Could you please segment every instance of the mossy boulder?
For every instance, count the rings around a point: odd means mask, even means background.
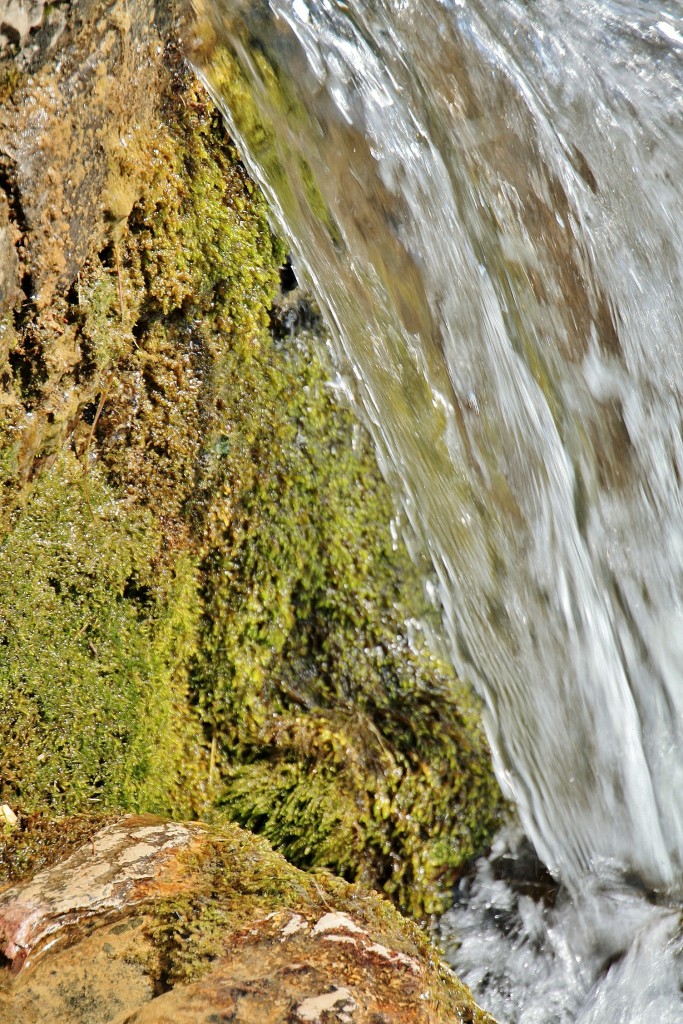
[[[171,823],[148,817],[128,816],[91,830],[67,855],[65,850],[29,880],[0,892],[0,950],[7,966],[0,968],[0,1022],[21,1020],[25,1024],[47,1019],[78,1024],[103,1024],[107,1021],[191,1023],[227,1020],[272,1024],[343,1021],[359,1024],[494,1024],[444,965],[419,929],[377,895],[323,873],[304,873],[291,866],[265,842],[231,824],[218,828],[195,823]],[[82,833],[82,819],[74,827]]]
[[[234,819],[265,835],[298,866],[326,868],[382,889],[407,911],[420,917],[441,909],[464,861],[487,844],[501,802],[473,696],[426,648],[417,620],[427,614],[420,581],[399,538],[391,498],[365,434],[331,387],[322,331],[268,330],[286,249],[271,231],[263,198],[244,170],[213,105],[182,59],[170,5],[112,2],[104,12],[91,2],[63,7],[60,42],[14,79],[5,75],[8,97],[0,122],[1,230],[15,257],[0,328],[0,798],[26,817],[119,809]],[[37,186],[66,109],[76,125],[70,139],[55,149],[54,174],[84,165],[89,187],[56,210]],[[107,83],[138,62],[145,64],[140,80],[131,75],[131,108]],[[22,118],[40,105],[29,152],[19,146]],[[69,257],[61,262],[49,256],[57,238]],[[84,55],[98,52],[97,76]]]

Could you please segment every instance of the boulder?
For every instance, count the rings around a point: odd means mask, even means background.
[[[98,828],[78,847],[28,878],[0,892],[0,950],[5,960],[0,975],[0,1022],[30,1024],[48,1019],[58,1024],[210,1024],[233,1021],[243,1024],[457,1024],[495,1024],[440,960],[424,935],[377,895],[323,873],[307,874],[292,867],[264,841],[230,824],[220,827],[127,815]]]

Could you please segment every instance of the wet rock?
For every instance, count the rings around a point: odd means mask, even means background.
[[[209,1024],[225,1014],[225,1019],[262,1024],[284,1024],[288,1022],[343,1022],[347,1024],[375,1024],[379,1022],[408,1024],[447,1020],[458,1021],[458,1016],[444,1017],[439,1006],[439,994],[421,959],[385,946],[347,914],[301,914],[283,911],[256,923],[232,937],[229,956],[223,959],[200,981],[179,987],[146,1004],[131,1017],[131,1024],[159,1024],[171,1020],[178,1024]],[[475,1019],[470,1004],[463,999],[461,1020]],[[335,918],[335,924],[323,925],[330,918]]]
[[[197,823],[182,824],[129,815],[105,827],[71,855],[0,894],[0,946],[7,966],[0,973],[0,1024],[49,1020],[66,1024],[124,1024],[209,1024],[218,1020],[257,1024],[371,1024],[494,1023],[473,1001],[470,994],[441,963],[422,933],[376,895],[325,874],[307,875],[288,864],[265,843],[232,825],[214,829]]]
[[[38,28],[42,22],[46,4],[45,0],[9,0],[0,7],[0,55],[10,51],[13,47],[21,45],[25,41],[31,30]]]
[[[89,842],[63,861],[37,874],[28,882],[0,893],[0,950],[16,972],[39,953],[45,940],[64,937],[71,924],[81,924],[92,916],[131,907],[154,894],[168,864],[179,851],[188,848],[198,833],[198,826],[167,823],[150,816],[128,816],[121,821],[106,827]]]
[[[103,923],[90,935],[82,935],[74,945],[55,949],[33,969],[14,978],[6,971],[0,971],[0,1024],[32,1024],[49,1020],[52,1024],[119,1024],[154,996],[153,983],[143,966],[131,957],[131,952],[141,940],[146,918],[134,916],[110,923]]]
[[[290,860],[379,887],[403,909],[421,919],[444,908],[464,862],[487,845],[500,801],[476,708],[468,689],[424,650],[412,624],[422,616],[421,585],[389,521],[396,511],[364,432],[332,398],[328,367],[318,360],[317,315],[285,272],[279,313],[267,320],[285,250],[269,229],[266,205],[236,157],[216,110],[184,62],[173,0],[82,0],[46,7],[40,26],[30,27],[10,67],[0,59],[0,190],[4,195],[4,305],[16,307],[0,319],[0,530],[6,531],[0,556],[0,797],[26,817],[123,808],[194,817],[211,806],[269,838]]]
[[[57,292],[70,286],[98,238],[102,243],[109,225],[129,213],[141,187],[132,172],[131,153],[148,128],[160,93],[159,79],[163,72],[163,46],[154,25],[154,4],[149,0],[128,4],[121,0],[105,4],[82,0],[51,12],[49,24],[41,25],[43,4],[11,3],[2,24],[22,48],[12,64],[0,69],[6,78],[19,79],[0,108],[0,181],[9,202],[10,220],[25,296],[43,309]],[[9,288],[0,279],[0,314],[17,300],[12,273]],[[0,202],[0,258],[8,243],[3,237],[3,210]],[[30,29],[42,26],[28,38]]]

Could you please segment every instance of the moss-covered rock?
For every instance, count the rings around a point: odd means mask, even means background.
[[[232,817],[264,835],[301,867],[325,867],[383,890],[416,916],[439,910],[463,862],[488,842],[500,803],[473,696],[425,647],[416,621],[424,612],[421,584],[391,524],[394,508],[365,434],[333,394],[319,336],[267,330],[284,250],[269,228],[266,206],[227,138],[218,114],[169,39],[168,4],[154,26],[139,8],[114,0],[102,18],[91,18],[95,5],[64,11],[63,65],[50,52],[29,78],[19,75],[0,123],[0,186],[9,196],[0,227],[14,248],[21,295],[0,323],[0,514],[0,798],[24,814],[52,815],[115,808]],[[49,152],[66,105],[80,126],[54,166],[86,161],[98,117],[107,123],[93,156],[98,171],[53,225],[69,256],[53,268],[38,201],[20,212],[31,183],[33,149],[3,165],[31,96],[43,107],[31,146]],[[105,83],[142,60],[151,100],[137,121]],[[88,50],[88,32],[102,59],[98,80],[86,60],[82,89],[61,80]],[[53,85],[60,103],[46,106]],[[142,103],[137,82],[132,110]]]
[[[422,609],[420,582],[404,548],[391,531],[392,499],[377,467],[367,436],[335,400],[310,338],[303,335],[277,346],[269,339],[232,353],[241,387],[225,390],[226,434],[215,443],[215,487],[205,530],[202,568],[205,607],[193,684],[201,714],[217,740],[222,788],[219,803],[240,822],[263,833],[297,865],[322,865],[385,890],[414,915],[439,909],[460,865],[487,842],[499,802],[474,699],[449,669],[430,656],[413,619]]]
[[[0,891],[40,873],[61,859],[65,859],[95,836],[102,828],[118,819],[120,815],[114,812],[91,812],[85,814],[60,817],[49,817],[43,814],[22,815],[11,826],[6,824],[0,830]]]
[[[51,1020],[79,1024],[102,1024],[113,1019],[152,1024],[233,1020],[285,1024],[292,1021],[353,1021],[357,1024],[493,1024],[493,1020],[475,1004],[470,993],[441,962],[422,932],[377,895],[322,872],[305,874],[290,865],[265,842],[230,823],[220,828],[170,822],[130,815],[83,836],[84,842],[27,881],[0,893],[0,952],[12,966],[12,975],[0,967],[0,1022]],[[85,827],[81,820],[64,822],[66,831]]]

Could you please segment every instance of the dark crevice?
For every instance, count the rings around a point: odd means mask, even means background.
[[[316,306],[308,296],[291,292],[280,301],[273,305],[270,315],[270,329],[273,336],[276,340],[291,339],[298,331],[315,331],[321,328],[321,316]]]
[[[22,231],[26,231],[28,226],[19,195],[19,190],[16,183],[15,164],[5,153],[0,153],[0,188],[4,190],[7,199],[11,217]]]
[[[34,288],[34,281],[28,269],[24,269],[19,285],[25,299],[14,312],[14,325],[20,342],[8,355],[8,362],[23,401],[28,409],[32,408],[43,384],[47,378],[47,374],[40,341],[35,332],[29,329],[35,318],[35,308],[32,299]],[[7,200],[10,220],[24,236],[28,231],[28,224],[22,204],[16,178],[15,163],[4,153],[0,153],[0,187]],[[24,265],[24,261],[18,253],[20,267]]]
[[[294,290],[298,287],[298,281],[292,266],[291,257],[288,256],[279,273],[280,279],[280,285],[281,291],[284,295]]]
[[[40,346],[36,340],[32,345],[30,339],[25,339],[23,343],[8,354],[8,361],[15,380],[18,385],[22,400],[29,411],[33,408],[40,393],[42,385],[47,380],[47,374]],[[17,317],[15,321],[17,328],[21,327]]]
[[[149,325],[149,321],[145,319],[140,318],[132,325],[131,330],[132,335],[136,342],[140,342],[148,329]]]
[[[20,390],[22,395],[28,394],[32,379],[31,364],[29,359],[28,361],[20,351],[11,351],[8,356],[8,360],[15,380],[19,383]]]
[[[129,578],[126,582],[123,591],[123,597],[127,600],[134,601],[144,607],[153,605],[153,597],[151,589],[134,578]]]
[[[69,289],[66,296],[67,302],[69,306],[69,313],[71,316],[71,322],[74,322],[77,318],[74,312],[74,306],[77,312],[79,304],[79,295],[78,278],[72,284]]]
[[[115,267],[115,251],[113,242],[110,242],[99,251],[98,257],[103,267],[111,269]]]
[[[92,402],[83,407],[82,414],[82,418],[85,423],[89,425],[93,424],[95,417],[98,403]]]
[[[148,396],[153,400],[155,396],[165,396],[165,390],[156,380],[153,374],[152,370],[145,370],[142,377]]]

